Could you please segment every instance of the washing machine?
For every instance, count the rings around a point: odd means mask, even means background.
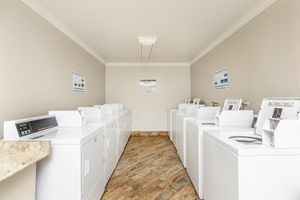
[[[176,109],[173,109],[169,110],[169,111],[167,115],[168,130],[168,134],[171,141],[173,141],[173,130],[174,132],[173,127],[174,120],[173,118],[177,115],[173,113],[175,113],[179,110]]]
[[[200,106],[191,104],[192,105],[188,105],[185,112],[177,112],[176,117],[176,141],[175,146],[177,150],[178,155],[184,167],[186,167],[186,123],[188,119],[191,119],[196,118],[197,114],[197,110],[198,110]]]
[[[203,138],[203,144],[204,148],[203,155],[204,199],[209,200],[254,200],[279,200],[283,199],[290,200],[298,200],[300,196],[300,148],[288,148],[288,145],[283,148],[276,148],[271,145],[265,145],[261,136],[263,131],[272,132],[271,129],[264,130],[265,125],[270,119],[276,122],[271,126],[276,126],[278,121],[292,122],[291,125],[296,124],[296,126],[286,126],[285,130],[281,127],[280,133],[290,136],[290,132],[300,132],[300,123],[298,116],[300,109],[300,98],[268,98],[263,100],[262,105],[257,120],[254,133],[237,132],[220,130],[208,131],[204,131]],[[293,128],[298,128],[299,131],[294,131]],[[296,145],[293,141],[292,145]]]
[[[79,113],[75,111],[69,114],[74,116],[74,121],[68,119],[68,123],[75,126],[69,126],[59,127],[55,116],[44,116],[4,122],[4,140],[51,140],[51,155],[45,159],[37,163],[36,200],[63,200],[67,199],[78,200],[98,200],[102,195],[105,189],[106,182],[105,165],[105,141],[104,126],[101,125],[97,126],[85,127],[81,126],[81,117]]]
[[[251,127],[253,120],[253,111],[241,110],[243,111],[223,111],[220,116],[220,122],[221,126],[218,126],[213,123],[215,119],[214,116],[218,112],[220,108],[212,107],[204,107],[199,109],[198,113],[203,117],[200,118],[187,120],[186,127],[186,169],[200,199],[204,199],[203,180],[203,132],[209,130],[228,130],[240,132],[252,132],[254,131]],[[205,116],[207,117],[205,121]]]
[[[177,109],[173,109],[175,110],[171,110],[170,113],[170,125],[171,135],[170,133],[171,137],[171,141],[172,141],[175,147],[176,141],[176,114],[180,111]]]
[[[186,158],[186,150],[187,146],[186,141],[186,135],[187,130],[186,128],[187,122],[188,120],[198,118],[203,123],[213,124],[216,122],[215,119],[218,114],[217,121],[220,121],[218,113],[220,113],[221,109],[221,107],[211,107],[208,109],[202,109],[201,112],[198,112],[199,108],[204,107],[203,105],[188,105],[183,112],[178,112],[176,115],[176,141],[175,146],[182,163],[185,168],[187,167]],[[226,99],[224,103],[224,105],[222,111],[230,111],[239,110],[242,103],[242,99],[240,98],[236,98],[238,99]],[[230,116],[228,119],[229,122],[234,123],[234,121],[230,119]],[[225,122],[223,118],[222,122]],[[219,122],[217,122],[217,125],[219,125]],[[226,126],[228,126],[228,123],[226,123]]]
[[[298,200],[300,196],[300,149],[278,149],[267,146],[260,143],[261,138],[252,134],[248,134],[227,132],[215,132],[211,131],[204,134],[204,199],[207,200],[270,200]],[[244,137],[248,137],[247,141]]]
[[[172,131],[171,134],[171,141],[172,141],[174,146],[176,147],[177,146],[176,142],[177,144],[177,139],[176,122],[176,117],[178,113],[185,113],[188,106],[192,104],[184,103],[183,103],[178,105],[178,109],[174,109],[170,110],[170,130]]]

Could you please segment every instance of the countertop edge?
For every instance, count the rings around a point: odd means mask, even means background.
[[[7,151],[3,151],[4,148],[0,148],[1,152],[0,158],[6,156],[8,161],[12,161],[11,162],[15,161],[13,166],[10,167],[12,168],[4,168],[2,172],[0,170],[0,182],[5,181],[5,180],[22,171],[28,167],[47,157],[51,154],[51,146],[50,141],[34,141],[30,140],[20,141],[2,141],[4,140],[0,141],[0,145],[4,143],[6,143],[6,147],[9,146],[9,142],[12,145],[22,145],[26,143],[29,148],[32,147],[29,145],[34,145],[43,149],[42,153],[41,151],[35,153],[37,154],[33,156],[32,155],[28,156],[27,160],[24,161],[19,163],[12,158],[15,157],[13,156],[18,157],[23,154],[25,158],[26,154],[26,153],[31,152],[29,153],[34,154],[34,149],[31,150],[33,151],[29,151],[21,152],[23,151],[17,152],[19,151],[10,152],[8,148]],[[6,158],[2,158],[3,161]]]

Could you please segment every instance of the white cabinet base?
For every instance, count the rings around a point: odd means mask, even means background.
[[[3,200],[34,200],[35,198],[36,178],[36,164],[34,164],[21,171],[9,178],[1,182],[0,183],[0,199]]]

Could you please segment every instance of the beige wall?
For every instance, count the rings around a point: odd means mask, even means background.
[[[265,11],[260,15],[196,63],[191,66],[192,96],[198,96],[205,99],[209,102],[218,100],[222,101],[227,97],[242,97],[250,102],[250,108],[258,109],[263,98],[270,96],[300,96],[300,0],[278,0],[275,4]],[[230,67],[230,89],[221,91],[217,91],[213,90],[213,73],[218,70],[225,67]]]
[[[95,59],[56,29],[40,17],[18,0],[4,0],[0,2],[0,73],[1,77],[0,82],[1,93],[0,104],[0,139],[2,136],[2,124],[4,120],[26,117],[36,115],[46,114],[48,110],[55,109],[74,109],[79,106],[98,104],[104,102],[105,94],[105,69],[104,65]],[[78,72],[86,76],[87,82],[87,91],[84,93],[75,93],[71,91],[71,71]]]
[[[182,102],[186,98],[190,96],[190,70],[189,65],[153,66],[135,66],[126,65],[122,66],[106,66],[106,102],[122,102],[124,105],[132,110],[132,130],[137,131],[162,131],[167,130],[167,111],[171,108],[177,107],[178,103]],[[142,79],[156,79],[158,87],[156,92],[152,93],[146,93],[142,91],[138,83]]]

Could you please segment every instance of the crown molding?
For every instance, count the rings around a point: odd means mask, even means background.
[[[102,57],[98,55],[95,50],[92,49],[89,45],[84,42],[74,33],[69,29],[55,17],[46,9],[37,2],[38,1],[32,0],[22,0],[23,3],[30,8],[39,15],[56,28],[69,38],[86,51],[96,59],[101,62],[101,63],[106,64],[106,62]]]
[[[231,27],[205,48],[193,59],[188,63],[108,63],[94,50],[87,44],[83,41],[74,33],[69,29],[55,17],[46,9],[42,6],[35,0],[21,0],[22,2],[51,24],[59,30],[69,38],[94,57],[99,61],[109,67],[110,66],[179,66],[183,65],[190,66],[196,62],[216,47],[223,42],[237,31],[244,26],[278,0],[266,0],[260,3],[252,9],[245,15],[242,17],[233,25]]]
[[[268,8],[278,0],[266,0],[260,3],[243,16],[234,24],[215,40],[211,43],[198,54],[190,63],[192,65],[216,47],[223,42],[232,35],[256,17],[261,13]]]
[[[190,63],[140,63],[136,62],[138,63],[106,63],[106,67],[118,67],[122,66],[131,67],[170,67],[179,66],[186,67],[190,67]]]

